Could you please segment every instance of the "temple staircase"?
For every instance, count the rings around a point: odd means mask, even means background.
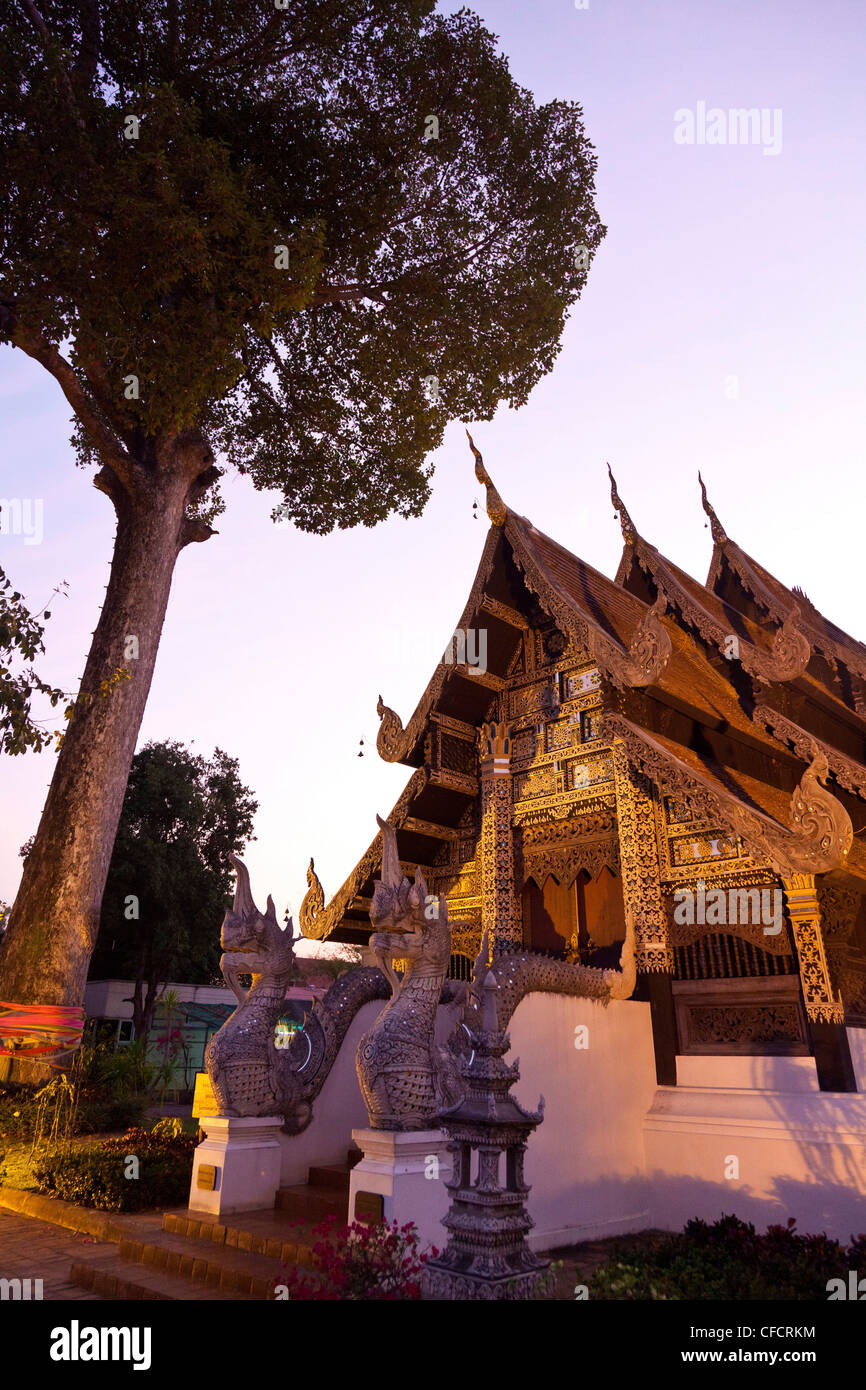
[[[362,1158],[359,1149],[349,1149],[345,1163],[312,1167],[306,1184],[279,1189],[274,1210],[233,1214],[222,1219],[183,1209],[141,1217],[117,1243],[117,1252],[98,1259],[73,1263],[69,1281],[102,1298],[121,1300],[235,1300],[256,1301],[273,1299],[275,1283],[283,1282],[289,1267],[313,1264],[314,1227],[331,1214],[341,1223],[347,1220],[350,1169]]]

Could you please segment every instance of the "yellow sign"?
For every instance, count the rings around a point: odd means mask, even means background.
[[[216,1184],[216,1176],[217,1170],[216,1166],[203,1164],[198,1166],[197,1175],[197,1187],[206,1190],[215,1190]]]
[[[192,1117],[199,1118],[206,1116],[214,1116],[219,1114],[219,1105],[214,1093],[210,1080],[206,1072],[196,1073],[196,1078],[192,1110]]]

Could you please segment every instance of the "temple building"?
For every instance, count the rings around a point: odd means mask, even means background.
[[[411,771],[406,788],[389,816],[407,874],[420,864],[431,894],[445,894],[454,926],[450,976],[467,980],[485,930],[495,955],[525,947],[585,964],[616,967],[631,913],[638,971],[633,1000],[648,1006],[657,1086],[676,1087],[684,1058],[755,1057],[813,1058],[813,1086],[823,1092],[855,1092],[866,1025],[866,848],[856,835],[866,823],[866,648],[822,616],[800,590],[786,587],[729,538],[700,484],[714,545],[706,584],[693,579],[641,536],[610,479],[625,544],[615,579],[607,578],[507,507],[472,445],[491,523],[475,580],[452,642],[406,724],[380,699],[379,754]],[[381,872],[382,841],[378,836],[328,903],[311,861],[300,929],[308,938],[367,944],[373,882]]]

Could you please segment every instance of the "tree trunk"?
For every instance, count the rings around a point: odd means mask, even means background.
[[[152,1027],[155,1011],[163,992],[158,990],[158,982],[148,978],[141,977],[136,980],[133,998],[133,1024],[136,1041],[140,1038],[146,1042]]]
[[[0,949],[0,998],[15,1002],[82,1006],[89,963],[99,928],[101,902],[131,764],[151,682],[177,555],[188,541],[207,539],[211,528],[184,518],[189,503],[204,492],[216,475],[208,447],[198,437],[164,441],[150,467],[134,464],[123,483],[113,468],[106,465],[94,481],[112,499],[118,518],[109,584],[85,668],[75,710],[62,743],[43,812]],[[19,1078],[33,1081],[46,1071],[44,1062],[15,1060]],[[129,672],[129,679],[115,680],[118,670]],[[129,895],[136,895],[136,883],[129,882]]]

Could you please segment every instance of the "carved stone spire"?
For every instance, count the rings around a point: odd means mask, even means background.
[[[530,1189],[523,1172],[528,1141],[543,1117],[543,1096],[536,1113],[527,1112],[509,1092],[519,1077],[519,1063],[505,1064],[504,1057],[510,1046],[509,1035],[499,1027],[496,976],[489,970],[480,986],[480,1002],[470,1029],[471,1059],[460,1067],[466,1093],[462,1100],[439,1111],[439,1119],[448,1139],[454,1167],[446,1185],[451,1198],[451,1208],[442,1223],[448,1232],[447,1249],[427,1261],[422,1275],[422,1297],[433,1300],[468,1301],[523,1301],[539,1294],[549,1262],[531,1252],[526,1237],[534,1224],[525,1207]]]
[[[618,493],[616,482],[609,463],[607,465],[611,486],[611,498],[614,508],[618,512],[623,536],[626,543],[633,545],[638,538],[638,533],[623,502]]]
[[[500,495],[496,489],[485,467],[481,453],[475,446],[471,435],[467,428],[466,432],[470,447],[475,459],[475,472],[477,480],[486,487],[486,510],[492,523],[500,526],[504,524],[507,516],[507,509]]]
[[[708,499],[705,485],[699,471],[698,475],[702,496],[702,507],[710,521],[712,537],[716,544],[723,546],[727,543],[728,538],[713,508]]]

